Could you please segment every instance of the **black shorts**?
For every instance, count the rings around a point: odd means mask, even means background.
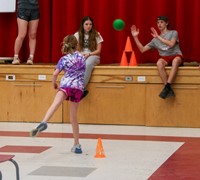
[[[20,8],[19,10],[18,8],[17,16],[18,18],[28,21],[35,20],[40,18],[40,14],[39,9],[24,9]]]

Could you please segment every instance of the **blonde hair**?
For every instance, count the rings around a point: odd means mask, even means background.
[[[66,35],[68,36],[64,37],[62,44],[62,46],[61,50],[62,54],[68,54],[66,53],[74,54],[72,53],[76,50],[78,42],[75,36],[73,35]]]

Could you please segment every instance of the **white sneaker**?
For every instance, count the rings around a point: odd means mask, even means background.
[[[29,65],[33,65],[33,58],[29,57],[27,60],[27,64]]]
[[[19,65],[20,63],[20,59],[18,57],[14,57],[12,63],[14,65]]]
[[[78,154],[81,154],[82,152],[81,145],[79,144],[75,145],[74,145],[71,150],[71,152]]]

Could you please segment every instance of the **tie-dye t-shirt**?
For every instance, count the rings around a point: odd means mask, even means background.
[[[78,52],[73,53],[75,54],[70,54],[70,53],[60,58],[60,59],[56,67],[58,69],[61,71],[64,71],[64,74],[60,82],[60,88],[67,88],[78,89],[82,91],[84,90],[84,83],[85,65],[85,57]]]

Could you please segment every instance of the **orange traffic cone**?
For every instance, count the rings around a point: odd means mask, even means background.
[[[124,51],[122,55],[120,66],[128,66],[128,63],[125,51]]]
[[[129,66],[137,66],[138,65],[137,62],[136,57],[134,51],[133,51],[131,55]]]
[[[130,42],[130,37],[128,35],[125,47],[125,52],[132,52],[133,50],[132,49],[131,40]]]
[[[102,142],[100,137],[98,140],[98,142],[96,148],[96,155],[93,157],[98,158],[104,158],[107,156],[105,156],[103,147]]]

